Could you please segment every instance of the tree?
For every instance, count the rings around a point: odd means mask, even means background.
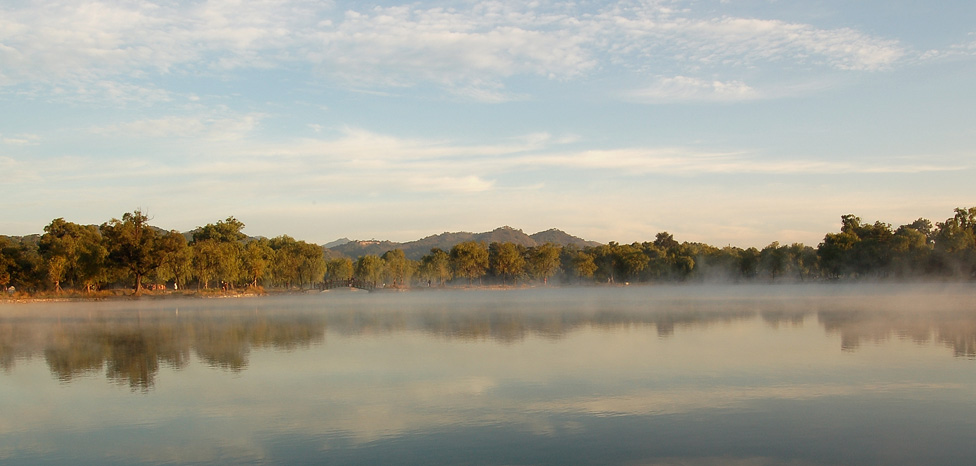
[[[244,240],[248,237],[242,231],[245,225],[231,215],[225,220],[219,221],[215,224],[208,224],[203,227],[199,227],[192,235],[193,242],[208,240],[215,240],[219,242],[239,242]]]
[[[297,241],[297,253],[300,258],[298,269],[299,285],[302,289],[306,285],[313,287],[315,283],[320,282],[324,279],[325,269],[325,262],[323,250],[318,245],[301,241]]]
[[[947,272],[969,276],[976,273],[976,207],[971,208],[955,208],[955,215],[944,222],[937,223],[937,230],[934,236],[934,247],[941,265]]]
[[[486,273],[489,264],[488,257],[488,252],[484,246],[480,243],[472,241],[466,241],[458,244],[451,248],[450,255],[450,261],[455,275],[467,278],[469,285],[476,278],[480,279]]]
[[[271,247],[267,239],[261,238],[261,239],[249,242],[245,245],[243,253],[243,269],[244,275],[249,282],[249,286],[257,287],[259,282],[270,268],[273,261],[275,252]]]
[[[430,253],[422,257],[419,268],[420,276],[432,282],[437,282],[438,285],[443,285],[446,281],[451,279],[452,275],[450,257],[448,253],[438,248],[432,248]]]
[[[40,237],[38,244],[39,252],[47,264],[47,275],[57,292],[61,291],[61,281],[67,281],[73,286],[80,282],[90,292],[94,286],[104,278],[107,252],[102,242],[102,237],[97,227],[91,225],[85,226],[66,221],[62,218],[57,218],[44,228],[45,233]]]
[[[649,258],[644,254],[642,248],[638,243],[630,245],[622,245],[617,248],[616,253],[619,258],[617,262],[621,268],[622,274],[629,279],[635,279],[645,268],[649,262]]]
[[[880,222],[872,224],[862,223],[859,217],[850,214],[842,216],[841,233],[828,234],[818,248],[818,255],[824,271],[831,276],[840,277],[845,275],[862,276],[873,274],[882,276],[888,274],[891,257],[891,240],[893,236],[890,225]]]
[[[175,289],[185,289],[187,283],[191,278],[193,274],[193,269],[194,251],[187,243],[186,238],[180,233],[175,231],[171,231],[162,238],[163,248],[165,252],[162,263],[157,273],[159,279],[164,282],[173,281]]]
[[[198,281],[202,280],[205,288],[209,288],[209,281],[216,280],[228,287],[232,287],[241,279],[251,279],[249,272],[244,266],[245,260],[244,241],[247,237],[242,231],[245,225],[232,216],[225,220],[203,226],[193,232],[191,244],[194,250],[195,260],[195,268],[197,272]]]
[[[548,279],[560,270],[560,258],[561,247],[555,245],[549,242],[532,248],[528,252],[528,267],[532,276],[543,281],[544,284],[548,284]]]
[[[386,267],[386,270],[394,287],[403,286],[409,274],[409,264],[404,252],[400,249],[395,249],[385,252],[381,257]]]
[[[147,223],[149,218],[138,209],[131,213],[125,213],[121,220],[113,219],[102,225],[101,229],[107,246],[109,260],[116,264],[134,278],[134,287],[136,295],[141,294],[143,277],[155,270],[162,263],[162,256],[159,252],[158,237],[155,230]]]
[[[677,242],[673,237],[673,235],[665,231],[657,233],[654,243],[657,247],[667,250],[672,249],[678,247],[680,243]]]
[[[576,251],[571,257],[570,262],[573,275],[577,277],[580,283],[582,279],[592,277],[597,268],[592,255],[583,251]]]
[[[380,257],[372,254],[368,254],[358,258],[355,265],[355,276],[363,281],[374,285],[379,282],[383,269],[383,263]]]
[[[619,259],[617,252],[619,244],[615,242],[609,242],[608,244],[597,246],[589,250],[594,257],[594,262],[597,268],[595,273],[600,280],[604,280],[608,283],[614,283],[617,271]]]
[[[489,247],[489,267],[493,274],[501,278],[504,285],[507,278],[514,282],[525,273],[526,262],[518,245],[508,242],[503,243],[493,242]]]
[[[27,239],[13,240],[0,236],[0,279],[5,286],[12,286],[19,290],[29,292],[36,292],[47,281],[46,270],[38,250],[38,242]]]
[[[197,282],[197,290],[202,285],[204,289],[209,289],[211,281],[217,280],[221,268],[222,256],[220,245],[217,241],[210,239],[206,240],[193,242],[191,247],[192,253],[192,266]]]
[[[354,274],[354,265],[351,259],[343,257],[327,260],[326,267],[326,277],[328,280],[337,282],[346,281],[352,278]]]

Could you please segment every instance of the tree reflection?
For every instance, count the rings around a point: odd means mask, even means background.
[[[870,312],[855,310],[819,311],[818,318],[827,332],[839,334],[841,338],[841,350],[846,351],[855,351],[864,343],[882,343],[894,338],[911,341],[917,344],[939,343],[953,350],[954,356],[976,359],[976,311],[927,311],[917,312],[904,311]]]
[[[287,350],[306,347],[324,339],[326,324],[323,319],[298,316],[281,316],[262,314],[243,316],[223,313],[199,312],[183,318],[173,311],[147,313],[103,315],[93,318],[59,317],[54,321],[39,319],[18,319],[0,320],[0,362],[5,370],[11,370],[17,359],[42,354],[52,374],[61,382],[69,382],[78,377],[103,371],[108,379],[136,390],[152,389],[161,365],[178,370],[187,366],[193,353],[209,366],[235,371],[246,368],[250,349],[264,347]]]
[[[323,302],[314,302],[316,307],[276,310],[272,304],[243,311],[238,307],[174,309],[157,308],[134,310],[125,307],[73,313],[69,306],[44,315],[8,313],[0,315],[0,367],[9,371],[18,360],[42,354],[52,374],[63,383],[85,375],[103,373],[110,380],[136,390],[151,390],[162,367],[179,370],[187,366],[194,356],[211,367],[237,372],[247,369],[251,350],[265,348],[288,351],[306,348],[325,339],[326,330],[341,335],[357,337],[417,332],[451,340],[483,340],[512,345],[531,337],[557,340],[581,329],[617,330],[627,328],[653,328],[659,338],[673,338],[682,331],[757,318],[772,328],[802,326],[807,316],[816,316],[827,333],[839,335],[843,351],[856,351],[865,342],[883,342],[895,338],[921,343],[939,342],[951,349],[957,357],[976,358],[976,313],[968,302],[941,303],[936,311],[925,300],[907,302],[897,297],[864,301],[799,297],[795,299],[663,299],[627,303],[561,302],[529,303],[491,301],[478,304],[403,300],[371,301],[348,307],[324,307]]]

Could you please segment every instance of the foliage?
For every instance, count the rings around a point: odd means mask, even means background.
[[[528,250],[528,268],[532,276],[537,279],[541,279],[543,283],[548,284],[548,280],[561,268],[560,256],[561,248],[551,243],[546,243]]]
[[[485,275],[489,266],[488,253],[487,249],[480,243],[469,241],[453,246],[450,252],[450,261],[454,275],[466,278],[469,284],[475,279],[479,279]]]
[[[899,279],[927,277],[976,279],[976,207],[955,209],[953,216],[937,224],[922,218],[896,228],[886,222],[865,222],[851,214],[841,216],[839,231],[828,233],[816,248],[797,243],[783,245],[775,241],[762,248],[715,247],[704,243],[681,242],[668,232],[659,232],[651,242],[620,244],[613,242],[595,246],[543,244],[529,247],[514,241],[494,241],[488,246],[475,240],[458,243],[448,252],[434,247],[416,263],[399,247],[354,258],[338,257],[326,262],[322,247],[284,235],[271,239],[246,237],[243,223],[233,217],[194,229],[190,243],[181,232],[160,230],[149,225],[149,217],[138,209],[101,225],[79,225],[58,217],[45,227],[43,234],[20,238],[0,236],[0,285],[28,293],[74,291],[91,293],[103,287],[127,284],[140,294],[146,285],[168,284],[183,290],[195,284],[199,288],[274,287],[308,289],[327,279],[337,281],[355,277],[375,284],[384,279],[394,287],[409,286],[414,275],[427,284],[441,286],[455,278],[507,284],[530,278],[547,285],[553,277],[567,282],[590,283],[681,281],[710,281],[733,282],[756,280],[768,282],[826,280]],[[502,233],[514,234],[515,230],[503,229]]]
[[[159,245],[157,232],[148,224],[149,218],[138,209],[131,213],[125,213],[121,220],[113,219],[101,226],[101,230],[108,246],[108,257],[110,261],[127,272],[134,281],[134,289],[136,294],[141,294],[143,277],[152,272],[162,263],[162,252]]]
[[[515,282],[525,274],[526,268],[526,261],[524,257],[524,248],[514,243],[504,243],[494,242],[489,245],[489,268],[492,274],[501,278],[503,283],[507,281]]]
[[[355,277],[368,283],[374,284],[378,283],[382,275],[383,269],[383,262],[381,258],[372,254],[368,254],[357,258],[354,269]]]
[[[418,268],[418,272],[421,278],[426,279],[428,283],[435,282],[440,286],[453,277],[450,260],[450,257],[448,253],[438,248],[432,248],[430,253],[422,257]]]

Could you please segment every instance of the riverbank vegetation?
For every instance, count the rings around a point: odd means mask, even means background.
[[[340,256],[322,247],[284,235],[273,238],[250,238],[243,233],[244,224],[233,217],[183,233],[151,227],[148,216],[138,210],[98,226],[74,224],[59,217],[44,228],[44,234],[18,238],[0,235],[0,287],[7,296],[65,295],[94,297],[129,293],[262,293],[266,290],[297,290],[320,289],[354,283],[393,288],[492,285],[634,283],[716,281],[728,282],[923,279],[973,279],[976,274],[976,207],[955,209],[953,216],[935,224],[924,218],[896,228],[882,222],[868,223],[853,215],[842,215],[840,232],[828,233],[817,247],[798,244],[783,245],[774,242],[763,248],[717,247],[702,243],[680,242],[667,232],[658,233],[653,240],[628,244],[611,243],[592,246],[545,244],[528,247],[508,242],[461,242],[446,250],[435,248],[418,260],[408,259],[401,249],[353,257]]]

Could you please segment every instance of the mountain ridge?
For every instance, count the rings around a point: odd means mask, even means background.
[[[447,251],[455,245],[463,242],[472,241],[489,244],[495,242],[508,242],[527,247],[537,246],[548,242],[562,246],[573,244],[579,246],[595,246],[602,243],[585,240],[555,228],[529,235],[518,229],[506,225],[487,232],[478,233],[466,232],[446,232],[403,243],[375,240],[354,240],[328,248],[329,256],[343,256],[354,258],[369,254],[381,255],[387,251],[394,249],[402,249],[407,258],[417,260],[429,253],[431,249],[438,248]]]

